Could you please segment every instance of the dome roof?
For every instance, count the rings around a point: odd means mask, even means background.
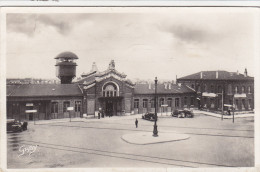
[[[75,54],[71,52],[67,51],[65,52],[63,52],[59,54],[54,58],[57,59],[62,58],[69,59],[78,59],[78,56]]]

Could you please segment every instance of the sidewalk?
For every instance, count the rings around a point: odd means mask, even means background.
[[[116,116],[101,118],[99,120],[97,116],[96,115],[94,119],[94,116],[89,116],[86,118],[81,118],[79,117],[75,118],[71,118],[71,122],[87,122],[104,121],[111,120],[134,119],[138,118],[139,120],[142,116],[142,114],[137,114],[133,115],[121,116]],[[66,122],[70,122],[70,118],[63,118],[59,119],[43,120],[35,121],[35,124],[48,124],[55,123]],[[29,123],[34,124],[34,121],[30,121]]]
[[[219,114],[211,112],[204,111],[198,110],[193,110],[195,117],[197,113],[198,114],[202,114],[215,117],[221,118],[222,116],[221,114]],[[235,113],[234,118],[243,118],[250,117],[254,117],[254,113],[249,113],[245,114],[236,114]],[[233,114],[231,112],[231,115],[223,115],[223,116],[224,119],[231,119],[233,118]]]
[[[142,118],[142,115],[144,114],[133,114],[135,115],[117,116],[107,117],[98,119],[98,117],[96,116],[89,116],[86,118],[78,118],[80,117],[75,118],[71,118],[71,122],[90,122],[103,121],[112,120],[133,119],[133,120],[137,118],[138,119]],[[64,122],[70,122],[70,118],[63,118],[61,119],[42,120],[36,121],[35,122],[35,124],[46,124]],[[200,114],[221,118],[222,115],[216,113],[198,110],[194,109],[193,112],[196,117],[196,114]],[[254,117],[254,113],[248,113],[246,114],[235,114],[234,116],[235,118],[239,118]],[[171,112],[162,112],[164,113],[158,112],[157,114],[159,119],[160,118],[171,117]],[[231,115],[223,115],[223,118],[226,119],[232,119],[233,117],[232,113]],[[29,123],[33,124],[34,122],[34,121],[30,121]]]

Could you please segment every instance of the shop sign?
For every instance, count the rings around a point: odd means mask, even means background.
[[[202,96],[209,97],[216,97],[218,96],[214,93],[209,93],[206,92],[202,93]]]
[[[73,111],[74,109],[74,107],[67,107],[68,112],[69,111]]]
[[[26,110],[25,113],[36,113],[38,111],[36,110]]]

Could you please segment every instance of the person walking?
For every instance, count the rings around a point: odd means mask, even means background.
[[[136,128],[138,128],[138,122],[137,117],[135,121]]]

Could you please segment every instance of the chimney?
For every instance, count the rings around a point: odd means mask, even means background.
[[[203,77],[203,72],[201,71],[200,75],[200,79],[204,78]]]
[[[169,89],[171,89],[171,83],[169,83]]]
[[[218,79],[218,71],[216,71],[216,79]]]
[[[110,70],[114,70],[115,68],[115,64],[114,60],[110,60],[112,61],[109,63],[109,65],[108,69]]]
[[[165,89],[167,89],[167,83],[164,83]]]
[[[91,72],[99,71],[98,70],[95,62],[93,62]]]
[[[244,74],[244,78],[245,77],[249,76],[247,74],[247,68],[245,68]]]
[[[149,82],[148,85],[149,89],[151,89],[151,82]]]
[[[237,69],[237,75],[239,75],[239,71]]]

